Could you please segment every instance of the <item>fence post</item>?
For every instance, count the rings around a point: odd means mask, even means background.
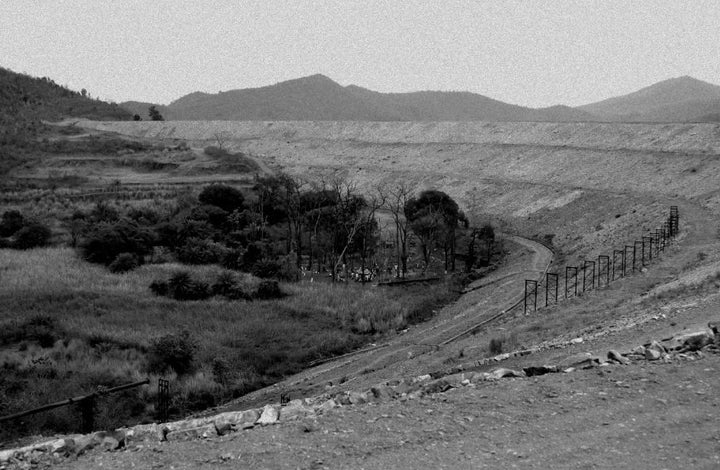
[[[94,393],[87,396],[79,402],[80,411],[81,415],[81,424],[83,434],[88,434],[92,432],[94,428],[94,418],[96,393]]]
[[[605,273],[605,282],[604,287],[608,286],[610,282],[610,257],[607,255],[598,255],[598,288],[600,288],[600,282],[602,278],[602,274]],[[604,269],[602,268],[604,263]]]
[[[533,311],[537,311],[537,281],[533,280],[525,280],[525,290],[524,309],[524,313],[527,314],[528,306],[528,294],[530,293],[533,297]],[[531,290],[527,289],[530,287]]]
[[[161,422],[167,422],[169,417],[169,380],[161,378],[158,381],[158,417]]]

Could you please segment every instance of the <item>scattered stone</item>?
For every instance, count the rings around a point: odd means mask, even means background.
[[[413,381],[414,382],[422,382],[430,380],[432,378],[430,374],[426,374],[414,378]]]
[[[544,375],[550,373],[555,373],[559,372],[559,368],[556,366],[549,366],[543,365],[545,366],[532,366],[524,368],[523,367],[523,371],[527,377],[537,376]]]
[[[614,350],[610,350],[607,354],[608,359],[624,365],[630,364],[630,361],[620,353],[619,352]]]
[[[578,337],[570,340],[570,343],[575,344],[579,344],[584,342],[582,341],[584,341],[582,337]]]
[[[280,415],[279,410],[276,406],[270,405],[265,405],[265,406],[260,417],[255,424],[268,425],[277,423]]]

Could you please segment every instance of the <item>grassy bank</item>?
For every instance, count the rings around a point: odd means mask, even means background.
[[[172,412],[178,415],[204,408],[271,383],[306,366],[310,361],[346,352],[403,328],[416,319],[426,318],[432,309],[455,298],[448,284],[400,289],[385,289],[355,284],[281,284],[288,295],[281,299],[262,301],[232,301],[217,299],[183,302],[153,295],[147,286],[155,279],[166,278],[173,270],[188,268],[177,264],[146,265],[127,274],[112,274],[102,267],[84,262],[70,248],[45,248],[26,251],[0,250],[0,416],[149,376],[152,385],[102,400],[98,407],[98,427],[110,427],[154,418],[157,377],[163,376],[171,378]],[[13,423],[0,431],[2,441],[24,433],[77,430],[79,422],[77,410],[67,408],[26,419],[24,423]],[[161,372],[157,366],[181,341],[186,341],[193,359],[181,375],[171,370]],[[192,267],[193,276],[214,277],[222,270],[218,266]],[[163,336],[176,342],[158,343]]]

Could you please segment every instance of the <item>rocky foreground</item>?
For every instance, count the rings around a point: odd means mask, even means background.
[[[716,468],[720,463],[720,433],[716,430],[718,402],[713,391],[720,383],[716,372],[720,366],[720,335],[712,322],[713,330],[688,332],[621,352],[610,350],[605,357],[589,354],[573,354],[555,365],[527,365],[521,368],[494,367],[490,372],[472,371],[487,364],[471,363],[431,374],[382,383],[364,391],[329,394],[254,409],[162,424],[143,425],[114,431],[62,437],[23,448],[0,452],[0,468],[166,468],[209,468],[247,466],[254,468],[406,468],[551,467],[674,468],[681,466]],[[496,363],[514,356],[505,354],[489,360]],[[513,355],[519,357],[533,354],[522,350]],[[564,346],[582,344],[581,337]]]

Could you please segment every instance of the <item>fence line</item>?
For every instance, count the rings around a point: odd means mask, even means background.
[[[628,259],[632,254],[631,273],[640,270],[655,258],[656,260],[679,232],[679,212],[677,206],[671,206],[669,215],[660,227],[650,232],[650,236],[642,236],[640,240],[634,240],[633,245],[623,245],[623,249],[612,249],[612,255],[599,254],[596,260],[584,260],[581,266],[565,266],[564,287],[565,285],[564,298],[577,297],[590,290],[597,290],[608,287],[612,282],[627,277],[630,263]],[[556,273],[546,273],[545,282],[533,283],[532,279],[525,281],[524,307],[523,314],[538,310],[537,300],[538,288],[544,286],[545,290],[545,308],[550,305],[549,299],[554,297],[555,301],[551,305],[556,305],[560,300],[557,295],[560,274]],[[553,279],[555,293],[551,292],[552,286],[550,278]],[[582,274],[581,287],[578,278],[579,272]]]

